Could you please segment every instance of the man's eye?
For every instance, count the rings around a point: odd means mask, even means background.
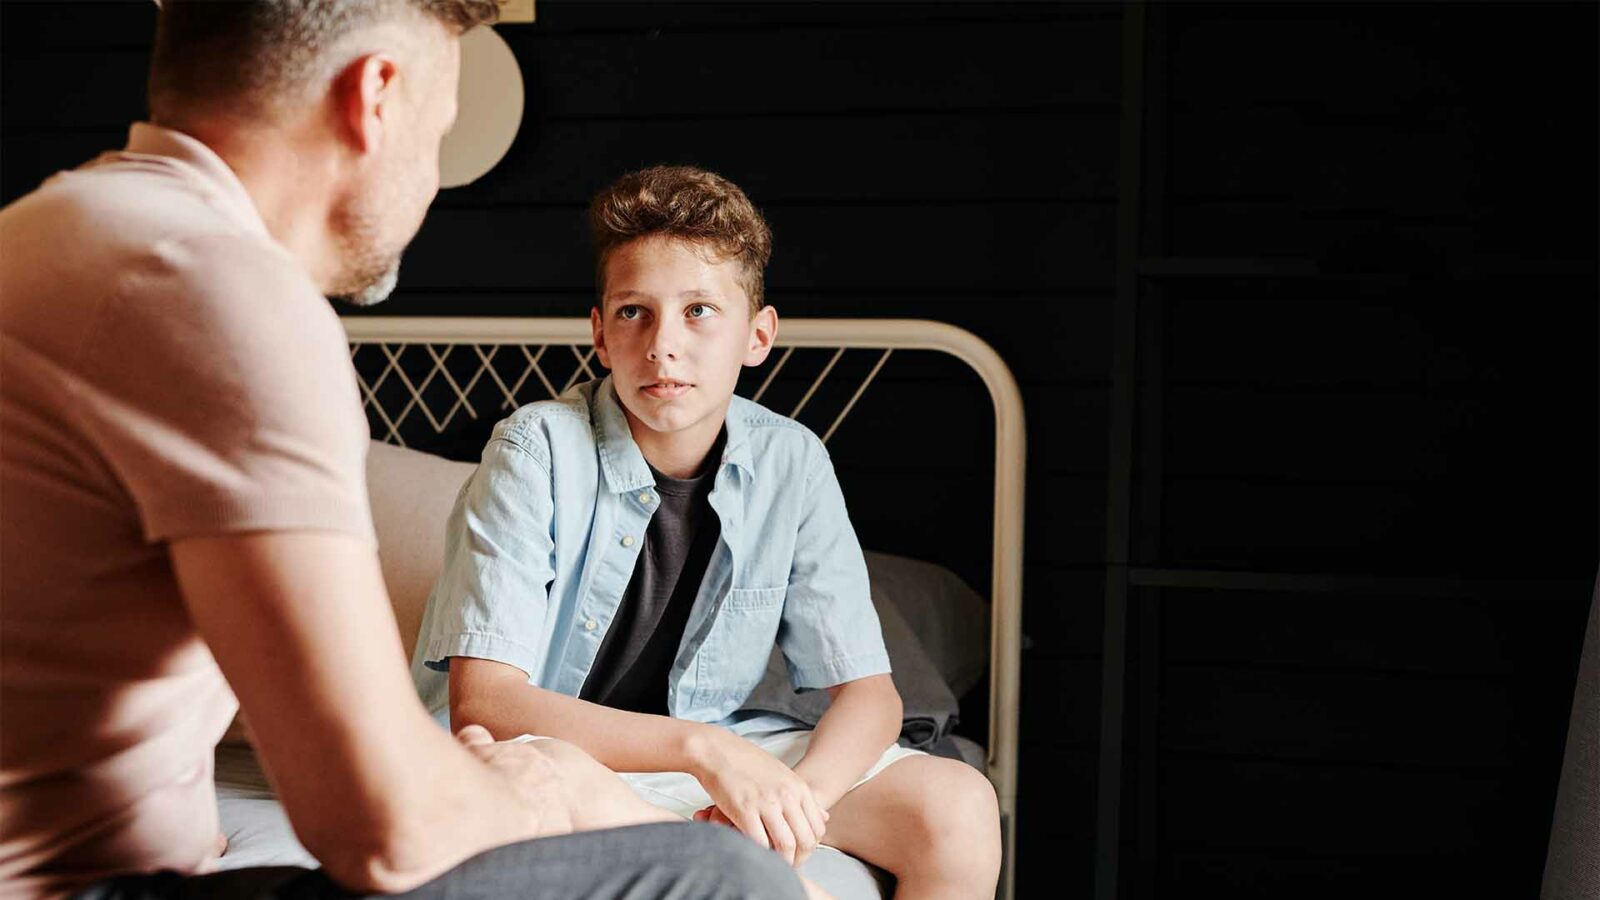
[[[703,318],[708,317],[714,313],[714,309],[709,304],[693,304],[685,311],[690,318]]]
[[[629,320],[636,319],[641,313],[640,307],[633,305],[626,305],[618,308],[617,315],[620,319]]]

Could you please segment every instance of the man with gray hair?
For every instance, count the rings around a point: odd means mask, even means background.
[[[800,897],[800,880],[777,858],[725,828],[668,821],[590,757],[563,742],[498,743],[474,726],[453,737],[433,724],[413,692],[378,565],[364,479],[367,430],[341,327],[324,296],[376,303],[394,287],[400,258],[438,188],[438,148],[455,115],[460,33],[495,17],[492,0],[164,0],[150,72],[150,121],[133,125],[127,147],[53,178],[0,213],[0,489],[6,504],[0,539],[0,894],[28,897],[311,896],[409,892],[416,897]],[[211,775],[213,747],[240,703],[296,834],[324,868],[211,871],[222,848]]]

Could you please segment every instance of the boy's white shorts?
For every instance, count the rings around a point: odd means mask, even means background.
[[[656,773],[621,773],[621,777],[642,798],[656,806],[687,818],[699,810],[714,804],[696,778],[684,772],[660,772]],[[791,768],[803,757],[808,750],[812,734],[811,729],[791,729],[749,734],[745,738],[770,753]],[[876,763],[853,785],[852,789],[871,779],[891,764],[908,756],[927,755],[921,751],[893,745],[884,751]]]

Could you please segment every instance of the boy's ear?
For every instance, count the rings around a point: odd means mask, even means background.
[[[604,338],[603,319],[600,309],[597,305],[591,308],[591,322],[593,338],[593,344],[597,358],[605,368],[610,369],[609,354]]]
[[[749,344],[742,365],[749,366],[758,366],[766,360],[774,344],[778,329],[778,314],[774,307],[767,305],[753,313]]]

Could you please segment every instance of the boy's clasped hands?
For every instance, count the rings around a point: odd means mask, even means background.
[[[695,820],[733,826],[759,844],[777,851],[791,865],[801,865],[823,839],[829,814],[808,783],[784,763],[752,743],[726,730],[708,729],[691,742],[690,755],[697,762],[693,774],[716,803],[695,813]]]

